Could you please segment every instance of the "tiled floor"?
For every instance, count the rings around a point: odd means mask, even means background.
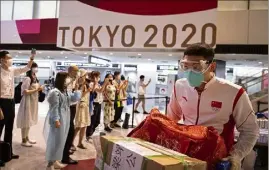
[[[30,135],[31,139],[37,140],[37,144],[31,148],[25,148],[20,145],[21,140],[21,136],[20,129],[16,128],[16,117],[15,119],[13,135],[14,136],[13,143],[14,149],[14,153],[19,154],[21,159],[17,160],[13,160],[6,164],[5,168],[0,168],[0,170],[46,170],[45,151],[45,147],[46,149],[45,142],[43,136],[43,128],[44,120],[46,116],[48,109],[48,103],[44,102],[39,104],[39,119],[38,124],[32,127],[30,131]],[[79,150],[73,155],[73,159],[82,160],[95,158],[95,151],[94,146],[90,143],[85,143],[88,149],[86,150]],[[147,109],[149,112],[151,108],[156,107],[163,111],[165,110],[164,99],[156,100],[152,99],[147,101]],[[127,130],[115,129],[110,135],[125,136],[131,129]],[[136,114],[134,118],[134,124],[136,125],[142,121],[146,116],[142,114]],[[131,113],[133,107],[129,105],[125,111]],[[103,130],[102,122],[98,128],[97,133]],[[18,104],[15,109],[18,110]],[[124,120],[124,113],[122,118]],[[103,119],[100,121],[103,122]],[[75,144],[77,143],[75,140]],[[130,123],[131,125],[131,118]]]

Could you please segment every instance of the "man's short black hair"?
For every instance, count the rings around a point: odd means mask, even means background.
[[[5,57],[6,55],[10,53],[7,51],[3,51],[5,50],[1,51],[0,52],[0,59],[6,58]]]
[[[142,75],[141,74],[140,79],[144,79],[145,77],[146,76]]]
[[[114,73],[114,77],[118,76],[119,74],[120,76],[120,72],[119,71],[115,71]]]
[[[188,47],[187,48],[184,52],[184,56],[188,55],[189,56],[202,56],[206,59],[205,60],[212,62],[210,61],[213,61],[214,55],[215,54],[213,48],[212,49],[209,45],[202,43],[195,43],[197,44],[193,44]]]

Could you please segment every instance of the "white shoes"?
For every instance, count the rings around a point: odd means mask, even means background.
[[[22,146],[27,147],[33,147],[31,146],[33,145],[28,142],[25,142],[21,143]]]
[[[65,167],[66,165],[61,164],[59,161],[55,161],[54,166],[53,164],[54,169],[61,169]]]
[[[29,140],[28,138],[28,143],[32,144],[36,144],[37,142],[33,140]]]

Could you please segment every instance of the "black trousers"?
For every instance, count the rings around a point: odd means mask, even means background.
[[[95,131],[96,127],[98,127],[99,123],[100,125],[101,111],[101,104],[97,103],[94,102],[93,105],[94,109],[93,107],[93,113],[94,113],[91,117],[91,122],[90,126],[87,127],[86,132],[86,137],[88,137],[92,136]]]
[[[114,120],[111,122],[115,123],[119,122],[118,121],[121,117],[123,110],[123,106],[121,107],[116,107],[115,105],[114,109],[115,107],[115,111]]]
[[[2,132],[4,127],[5,127],[4,141],[10,144],[11,148],[11,152],[13,153],[12,147],[13,129],[13,127],[15,115],[15,101],[12,99],[0,99],[0,106],[2,110],[4,115],[4,119],[2,120],[0,120],[0,137],[2,136]]]
[[[62,160],[69,160],[69,157],[70,155],[69,151],[71,148],[73,141],[75,129],[74,126],[74,120],[76,112],[76,105],[72,105],[74,106],[70,106],[70,126],[68,134],[65,145],[63,153],[63,157]]]

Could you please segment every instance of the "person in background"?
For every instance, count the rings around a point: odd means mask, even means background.
[[[87,127],[86,133],[86,137],[87,141],[88,141],[95,131],[95,129],[99,126],[101,117],[101,106],[103,102],[103,92],[105,88],[108,83],[108,79],[105,79],[103,84],[102,86],[99,84],[100,80],[100,72],[94,71],[91,74],[91,79],[95,82],[91,82],[90,87],[93,87],[92,95],[93,101],[93,113],[91,117],[91,122],[90,126]],[[94,85],[95,83],[95,87]]]
[[[109,83],[105,86],[104,95],[105,98],[104,103],[105,101],[104,108],[104,123],[105,127],[104,130],[108,132],[110,132],[112,131],[111,127],[109,127],[111,121],[113,121],[115,113],[114,106],[115,97],[116,93],[116,88],[114,84],[113,83],[113,76],[112,74],[108,74],[104,77],[108,79],[109,79]]]
[[[247,93],[247,88],[245,86],[242,82],[242,79],[240,77],[238,80],[238,85],[241,86]]]
[[[129,79],[128,82],[127,86],[126,84],[126,89],[123,90],[123,111],[121,112],[127,113],[128,111],[127,106],[126,108],[127,104],[126,102],[127,100],[127,91],[129,83]],[[126,80],[124,75],[121,75],[121,81],[125,81]],[[123,122],[123,121],[121,118],[117,121],[119,122]]]
[[[60,169],[65,167],[57,161],[62,159],[67,136],[68,136],[70,125],[70,102],[74,102],[79,100],[81,95],[79,91],[78,92],[76,87],[74,93],[67,93],[67,87],[66,80],[69,74],[65,72],[60,72],[56,75],[55,88],[49,94],[47,100],[49,104],[49,110],[45,122],[44,127],[44,131],[43,131],[46,143],[46,159],[48,162],[47,169],[52,170],[55,168]]]
[[[124,80],[125,81],[121,81],[121,76],[120,72],[116,71],[114,73],[114,79],[113,83],[115,86],[117,90],[116,93],[114,105],[115,113],[114,120],[111,122],[111,126],[112,128],[117,127],[121,127],[121,126],[117,124],[117,123],[121,117],[123,109],[123,102],[125,98],[125,101],[127,96],[126,92],[128,85],[128,81]]]
[[[63,154],[62,163],[67,164],[76,164],[79,162],[70,158],[70,154],[76,150],[77,149],[73,146],[72,148],[72,146],[74,135],[75,128],[74,127],[74,120],[76,113],[76,109],[77,101],[73,102],[70,102],[70,126],[64,149]],[[68,68],[68,76],[66,80],[67,92],[69,95],[70,97],[75,91],[76,93],[75,88],[77,86],[78,72],[79,70],[77,66],[73,65]]]
[[[0,137],[1,137],[4,126],[5,128],[5,132],[4,141],[10,144],[11,147],[12,159],[18,159],[19,157],[20,156],[14,154],[13,151],[12,145],[13,129],[15,114],[15,110],[14,91],[14,77],[22,74],[30,70],[35,56],[35,54],[32,54],[28,63],[26,67],[22,68],[13,68],[12,66],[13,62],[12,57],[9,53],[8,51],[0,51],[0,59],[1,63],[0,78],[1,79],[0,86]]]
[[[86,127],[90,125],[91,122],[90,118],[89,105],[89,100],[90,92],[92,91],[92,87],[89,86],[89,82],[87,70],[81,69],[80,72],[80,77],[78,80],[79,85],[80,85],[79,89],[82,91],[82,95],[80,100],[77,105],[77,110],[75,118],[75,132],[74,139],[73,139],[74,141],[76,136],[79,132],[79,141],[77,147],[81,149],[88,149],[83,145],[82,141],[84,138],[86,130]]]
[[[230,161],[232,165],[231,170],[237,170],[241,169],[241,162],[247,155],[251,153],[259,135],[259,128],[256,121],[256,117],[253,110],[252,105],[247,94],[243,88],[228,81],[215,76],[214,72],[216,68],[216,64],[214,61],[214,50],[209,45],[198,43],[190,46],[185,50],[183,58],[180,62],[180,67],[184,74],[184,78],[179,80],[175,83],[168,107],[168,117],[177,122],[180,120],[184,120],[184,125],[200,125],[210,127],[210,126],[214,127],[223,138],[228,152],[228,156],[225,160]],[[234,144],[234,128],[241,132],[236,144]]]
[[[17,128],[21,128],[22,143],[21,145],[25,147],[32,147],[32,144],[36,144],[36,141],[32,141],[29,139],[29,135],[30,127],[36,125],[38,121],[38,101],[39,91],[43,91],[43,86],[40,86],[39,82],[36,76],[36,74],[38,70],[38,65],[35,63],[33,63],[31,69],[26,73],[26,77],[23,80],[21,88],[22,96],[17,116]]]
[[[139,113],[139,111],[137,109],[140,103],[142,102],[142,104],[143,114],[147,114],[149,113],[145,111],[145,99],[146,87],[150,84],[151,80],[150,78],[147,84],[144,83],[145,76],[143,75],[140,76],[140,81],[138,85],[138,101],[135,107],[135,109],[134,113]]]

